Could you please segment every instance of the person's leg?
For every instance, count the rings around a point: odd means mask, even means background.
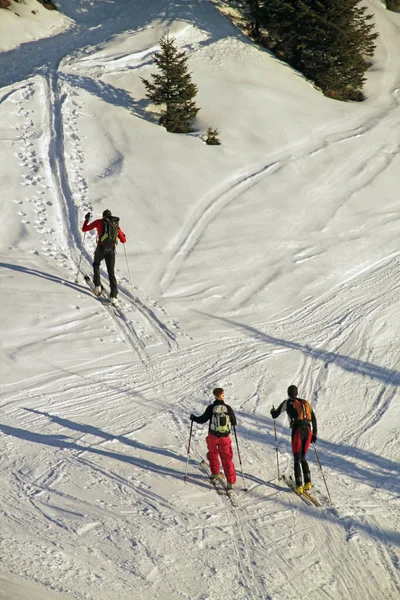
[[[300,428],[298,428],[293,432],[292,439],[292,450],[294,461],[294,472],[296,488],[302,485],[301,463],[300,464],[301,458],[301,454],[302,444],[300,432]]]
[[[110,296],[116,298],[118,294],[117,282],[114,271],[115,269],[115,249],[111,248],[107,248],[105,255],[105,259],[109,278],[110,288]]]
[[[209,434],[206,439],[207,447],[208,449],[207,458],[209,462],[211,473],[214,475],[220,473],[220,465],[218,447],[218,439],[216,436]]]
[[[233,461],[233,452],[231,440],[230,436],[219,438],[218,449],[219,447],[219,453],[227,482],[232,484],[236,483],[236,473]]]
[[[96,249],[94,254],[93,269],[93,282],[95,287],[97,287],[101,285],[100,274],[100,264],[104,257],[104,247],[103,247],[99,245]]]
[[[310,444],[312,436],[311,429],[307,426],[302,433],[301,463],[303,474],[304,479],[304,483],[311,483],[311,478],[309,466],[306,457]]]

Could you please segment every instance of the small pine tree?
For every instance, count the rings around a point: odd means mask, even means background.
[[[207,136],[204,142],[208,145],[221,145],[221,142],[219,138],[218,139],[219,132],[217,128],[212,128],[210,125],[207,130]]]
[[[141,78],[147,90],[147,97],[156,105],[165,105],[166,109],[159,122],[170,132],[183,133],[190,131],[190,126],[200,109],[196,107],[194,99],[198,90],[197,86],[191,81],[191,75],[187,68],[188,57],[186,51],[178,51],[174,39],[167,36],[160,39],[161,50],[154,55],[155,62],[160,72],[151,75],[153,81]]]

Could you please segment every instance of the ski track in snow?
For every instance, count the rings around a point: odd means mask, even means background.
[[[22,89],[22,100],[28,100],[36,93],[41,93],[47,100],[47,108],[41,122],[49,124],[40,140],[43,155],[39,157],[32,141],[35,136],[33,128],[34,123],[22,102],[17,102],[17,113],[23,119],[18,127],[24,147],[16,154],[26,172],[22,185],[51,189],[55,195],[54,202],[41,202],[41,196],[46,192],[40,189],[26,201],[34,204],[34,211],[38,214],[33,224],[43,238],[45,253],[72,272],[78,261],[81,245],[76,216],[76,206],[72,199],[71,186],[68,179],[72,176],[74,189],[79,190],[75,202],[84,201],[87,186],[80,172],[80,166],[84,159],[77,134],[78,130],[73,120],[74,110],[70,110],[66,119],[66,131],[62,128],[63,118],[63,105],[66,100],[66,93],[59,97],[59,84],[55,73],[51,73],[38,81],[32,82]],[[118,328],[126,340],[127,344],[136,352],[143,363],[148,363],[149,357],[145,343],[153,344],[159,340],[170,350],[177,347],[177,335],[182,335],[176,323],[170,319],[163,308],[148,298],[143,301],[130,293],[120,284],[120,318],[114,318],[114,326]],[[63,140],[67,135],[74,140],[75,151],[72,172],[67,172]],[[31,224],[29,213],[21,209],[20,213],[22,222],[27,225]],[[56,213],[57,229],[48,226],[48,222],[55,218],[49,213],[50,209]],[[43,173],[43,164],[49,164],[48,172]],[[87,260],[90,264],[89,254],[85,252]],[[69,89],[69,95],[73,96],[73,90]],[[91,267],[87,264],[87,270],[91,272]],[[105,308],[111,318],[114,316]]]
[[[72,598],[102,600],[132,598],[132,590],[140,590],[140,598],[151,600],[162,588],[166,598],[195,599],[187,578],[199,584],[197,598],[222,598],[221,589],[240,600],[296,600],[305,592],[311,600],[396,600],[400,592],[398,520],[391,523],[399,491],[398,464],[382,457],[369,464],[369,435],[397,405],[396,393],[400,380],[394,339],[383,348],[371,348],[369,341],[372,329],[384,327],[386,315],[393,314],[398,300],[400,273],[398,254],[378,262],[325,294],[253,327],[223,318],[235,331],[221,339],[180,347],[178,337],[186,337],[162,307],[136,288],[130,293],[128,280],[121,277],[120,316],[101,306],[84,286],[76,286],[80,303],[93,306],[117,330],[139,361],[106,370],[93,365],[55,379],[52,371],[29,383],[10,386],[1,401],[3,448],[0,458],[2,493],[0,512],[3,525],[0,548],[5,570],[39,582]],[[19,135],[14,154],[22,168],[26,199],[17,205],[22,224],[33,227],[41,237],[44,255],[72,282],[81,250],[85,270],[90,271],[91,255],[82,245],[78,212],[89,210],[83,165],[85,158],[77,117],[84,104],[79,93],[57,70],[60,63],[18,84],[6,97],[15,103],[15,127]],[[267,159],[263,165],[250,165],[201,199],[182,231],[163,271],[159,289],[165,290],[175,281],[189,256],[200,242],[209,224],[244,192],[271,177],[276,187],[285,190],[288,169],[312,170],[314,159],[336,164],[327,181],[321,173],[312,183],[313,193],[334,187],[339,171],[349,182],[348,196],[336,198],[329,220],[335,219],[353,194],[369,185],[388,168],[400,150],[398,131],[386,118],[400,107],[395,94],[391,106],[347,132],[322,132],[316,143],[308,142]],[[308,507],[274,477],[274,441],[265,415],[270,403],[264,393],[266,380],[281,377],[280,358],[284,352],[298,356],[296,380],[308,393],[317,413],[334,371],[341,369],[345,394],[354,375],[367,380],[373,391],[368,394],[367,407],[361,414],[356,399],[340,417],[342,426],[335,436],[335,397],[320,421],[334,435],[321,442],[328,482],[335,482],[334,509]],[[253,379],[256,366],[262,367],[248,397],[238,401],[248,492],[241,492],[241,475],[238,468],[239,508],[215,493],[193,464],[205,454],[204,430],[195,429],[187,485],[182,482],[188,433],[187,416],[201,400],[208,401],[210,382],[221,381],[229,393],[241,377]],[[290,469],[286,427],[278,425],[280,466]],[[237,291],[234,308],[244,307],[251,293],[264,287],[263,278],[251,282],[250,292]],[[365,141],[349,162],[341,147],[362,137]],[[44,99],[42,115],[33,114],[30,102],[36,93]],[[24,529],[30,531],[31,554],[20,555]],[[328,502],[315,461],[312,467],[320,497]],[[369,488],[358,502],[354,492],[355,484]],[[398,444],[398,433],[389,429],[386,444]],[[382,570],[388,577],[384,598],[380,597]],[[378,150],[369,138],[379,135],[383,141]],[[187,575],[182,574],[182,560],[190,556]],[[123,59],[117,59],[115,69],[123,68]],[[146,52],[136,59],[147,61]],[[298,260],[310,258],[305,252]]]
[[[282,179],[282,183],[274,183],[274,189],[284,186],[288,167],[300,170],[308,169],[307,162],[313,162],[314,156],[329,150],[327,162],[332,160],[332,149],[337,156],[335,162],[335,169],[331,171],[329,182],[327,182],[326,171],[322,170],[320,175],[314,173],[312,184],[313,197],[318,198],[328,186],[334,188],[338,177],[346,179],[350,183],[346,198],[340,198],[335,204],[335,211],[327,218],[328,222],[335,218],[338,205],[340,210],[353,195],[370,185],[389,167],[400,151],[397,129],[393,127],[392,121],[387,122],[387,114],[399,113],[398,121],[400,125],[399,99],[395,96],[392,106],[362,123],[355,130],[353,123],[352,130],[347,133],[322,133],[323,141],[318,140],[318,145],[308,140],[296,148],[291,148],[277,156],[268,157],[268,164],[248,168],[246,172],[234,176],[233,180],[221,185],[221,189],[210,192],[206,198],[202,198],[201,202],[185,226],[177,245],[164,267],[164,273],[160,281],[160,288],[163,293],[173,283],[186,260],[200,242],[208,225],[221,213],[226,206],[232,203],[248,189],[259,182],[268,187],[264,179],[272,177]],[[340,145],[361,137],[365,139],[358,156],[353,155],[351,162],[347,160],[347,154],[342,152]],[[259,291],[263,288],[264,284],[252,282],[252,286],[247,293],[248,298],[254,294],[254,288]],[[377,137],[384,141],[378,151],[375,144],[369,142],[369,136]],[[245,300],[237,304],[236,308],[243,307]],[[292,193],[289,188],[287,194]]]

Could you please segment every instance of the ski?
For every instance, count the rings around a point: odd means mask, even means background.
[[[295,494],[302,499],[305,503],[306,504],[310,506],[312,505],[317,507],[321,507],[321,505],[316,498],[315,499],[309,491],[305,491],[301,494],[295,491],[296,488],[295,483],[292,478],[293,477],[287,477],[284,475],[282,475],[282,479]]]
[[[90,276],[86,274],[84,278],[94,296],[104,305],[112,312],[117,316],[121,318],[121,314],[117,306],[111,303],[108,298],[105,288],[101,285],[102,291],[100,295],[94,293],[94,285],[93,281]]]
[[[208,465],[207,464],[204,460],[202,460],[199,465],[200,470],[202,470],[207,476],[213,486],[219,495],[225,495],[226,493],[225,487],[221,480],[212,479],[211,476]]]
[[[229,498],[233,506],[237,507],[238,505],[236,496],[234,490],[227,489],[225,481],[225,478],[221,478],[215,479],[211,477],[211,473],[208,465],[206,461],[202,460],[199,465],[199,468],[206,474],[214,488],[219,495],[223,495]]]
[[[309,491],[305,491],[304,490],[303,495],[307,498],[317,507],[322,507],[322,505]]]

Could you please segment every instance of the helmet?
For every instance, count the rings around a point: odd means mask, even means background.
[[[289,398],[296,398],[298,394],[298,388],[294,385],[290,385],[287,390],[287,395],[288,393]]]
[[[106,209],[106,211],[105,209],[102,215],[104,218],[108,218],[112,216],[112,214],[110,210]]]

